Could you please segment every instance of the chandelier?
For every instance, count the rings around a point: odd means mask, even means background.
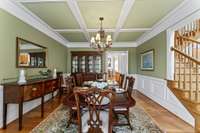
[[[105,51],[106,49],[111,48],[112,42],[112,40],[111,35],[106,35],[104,30],[103,29],[103,25],[102,27],[103,23],[102,25],[103,22],[101,22],[105,19],[102,17],[99,18],[100,22],[100,30],[97,32],[96,37],[91,37],[90,47],[97,49],[100,51]]]

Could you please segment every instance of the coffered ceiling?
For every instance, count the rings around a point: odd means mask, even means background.
[[[104,16],[103,27],[107,33],[112,35],[112,36],[116,42],[134,42],[144,33],[152,29],[152,27],[172,10],[180,4],[184,0],[13,0],[21,5],[36,16],[43,22],[52,28],[56,32],[58,33],[68,41],[71,42],[86,42],[90,41],[91,36],[95,35],[99,28],[99,17]]]

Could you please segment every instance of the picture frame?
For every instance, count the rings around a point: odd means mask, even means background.
[[[155,52],[155,50],[153,49],[146,51],[140,54],[141,58],[141,68],[140,66],[141,70],[152,71],[154,70],[154,62],[155,58],[154,60]]]

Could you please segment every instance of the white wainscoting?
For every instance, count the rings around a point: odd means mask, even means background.
[[[167,84],[166,80],[161,79],[148,76],[141,75],[137,74],[132,76],[136,77],[136,84],[134,88],[135,88],[143,94],[151,99],[165,108],[174,114],[188,123],[193,126],[194,126],[194,119],[192,116],[181,103],[176,97],[170,90],[167,86]]]
[[[18,117],[18,105],[16,104],[8,104],[7,117],[7,124],[17,119]],[[26,113],[30,111],[41,104],[41,98],[39,98],[37,99],[29,102],[25,102],[23,105],[23,113]],[[0,86],[0,129],[3,125],[3,86]],[[50,94],[49,94],[45,96],[44,100],[46,101],[50,99],[52,95]],[[53,94],[55,95],[58,93],[56,92]]]

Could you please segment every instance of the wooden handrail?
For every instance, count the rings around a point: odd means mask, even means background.
[[[191,60],[199,65],[200,65],[200,61],[194,58],[189,56],[183,52],[173,47],[171,47],[171,50],[176,52]]]
[[[180,37],[189,41],[191,41],[195,43],[200,44],[200,42],[192,39],[190,38],[185,37],[181,35],[177,32],[177,35]]]

